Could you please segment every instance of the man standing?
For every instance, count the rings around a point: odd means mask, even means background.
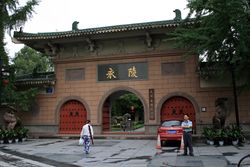
[[[181,125],[183,128],[183,132],[184,148],[184,154],[182,155],[187,155],[187,146],[189,149],[189,154],[190,156],[194,156],[193,152],[192,141],[192,121],[189,120],[189,117],[186,113],[184,116],[184,120]]]
[[[81,132],[80,137],[82,137],[84,141],[84,150],[86,154],[90,154],[89,153],[90,144],[91,140],[93,145],[93,129],[91,125],[90,124],[91,121],[89,120],[87,120],[85,125],[82,127],[82,131]]]

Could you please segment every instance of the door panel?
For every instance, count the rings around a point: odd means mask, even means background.
[[[103,119],[102,118],[103,124],[103,131],[110,131],[110,113],[109,106],[109,102],[108,100],[106,101],[105,102],[103,106],[103,111],[102,115]]]
[[[187,99],[183,97],[178,96],[170,98],[166,101],[165,102],[162,106],[161,113],[161,121],[163,121],[171,118],[183,120],[183,116],[184,114],[188,114],[190,118],[190,119],[193,123],[193,128],[194,132],[196,128],[195,110],[192,103]]]
[[[61,107],[60,114],[60,128],[59,133],[70,134],[80,134],[82,126],[86,121],[87,117],[87,113],[85,108],[83,104],[78,101],[74,100],[72,100],[67,102]]]

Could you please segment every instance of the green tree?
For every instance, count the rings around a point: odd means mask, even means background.
[[[13,59],[13,64],[9,66],[13,69],[10,71],[9,84],[5,86],[4,87],[2,93],[2,101],[3,103],[13,107],[20,111],[28,111],[36,96],[38,92],[38,88],[30,88],[22,90],[20,90],[16,89],[15,85],[14,85],[16,77],[21,76],[27,74],[32,74],[40,72],[45,72],[52,71],[53,69],[53,65],[49,58],[45,55],[38,52],[26,46],[20,50],[15,56]]]
[[[4,48],[5,46],[4,39],[5,33],[8,29],[9,33],[13,28],[17,28],[24,24],[29,18],[31,18],[34,7],[34,6],[38,5],[38,0],[31,0],[27,2],[25,6],[19,6],[19,1],[17,0],[1,0],[0,3],[0,55],[2,60],[4,64],[8,64],[8,57]]]
[[[206,61],[209,66],[214,66],[215,69],[220,67],[219,75],[223,75],[228,72],[230,72],[232,76],[232,82],[234,95],[236,119],[237,125],[239,125],[237,97],[236,84],[236,80],[240,78],[245,80],[244,86],[250,86],[250,44],[250,10],[249,6],[250,2],[249,0],[188,0],[188,7],[190,11],[186,19],[184,20],[182,25],[172,34],[178,47],[182,47],[190,52],[188,53],[200,55],[201,61]],[[191,19],[194,24],[184,24]]]
[[[20,50],[15,56],[13,60],[13,62],[15,69],[15,75],[17,76],[21,76],[21,75],[34,73],[41,72],[47,72],[52,71],[54,70],[52,61],[51,61],[47,55],[40,53],[29,47],[26,46]]]
[[[7,105],[13,108],[17,111],[25,112],[30,110],[31,105],[33,104],[36,96],[37,96],[38,90],[37,88],[32,88],[25,90],[17,90],[13,82],[11,82],[3,88],[2,95],[2,103],[3,105]]]
[[[249,1],[245,0],[188,0],[188,4],[187,7],[191,10],[187,18],[183,21],[183,25],[176,29],[177,30],[173,33],[177,46],[188,50],[192,55],[193,53],[201,55],[201,61],[207,61],[211,65],[219,66],[225,68],[219,72],[225,72],[233,69],[236,75],[236,77],[245,79],[245,86],[250,86],[250,74],[247,69],[250,69],[249,64],[250,66],[250,14]],[[195,23],[191,25],[184,23],[191,20]]]
[[[2,104],[2,101],[8,105],[12,105],[16,108],[21,109],[18,107],[22,107],[25,111],[26,110],[29,103],[30,102],[26,99],[34,99],[34,90],[32,89],[25,91],[21,92],[17,92],[14,85],[14,71],[9,65],[9,59],[5,50],[5,46],[4,39],[6,32],[11,32],[12,29],[17,28],[24,24],[29,18],[31,18],[33,12],[34,6],[38,5],[38,0],[31,0],[27,2],[24,6],[20,6],[18,0],[1,0],[0,3],[0,94],[0,108]],[[2,71],[3,69],[10,73],[10,76],[8,76],[9,81],[10,81],[8,85],[3,85],[3,75]]]
[[[143,106],[140,100],[135,94],[131,93],[127,93],[121,96],[116,100],[112,106],[111,113],[112,111],[112,116],[121,116],[127,113],[130,113],[131,111],[131,106],[134,106],[134,110],[143,121],[144,116],[143,107]]]

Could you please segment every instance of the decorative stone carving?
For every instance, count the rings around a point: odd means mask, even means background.
[[[95,50],[95,45],[93,41],[89,38],[86,38],[86,42],[88,43],[90,52],[94,52]]]
[[[148,48],[152,47],[152,38],[148,32],[146,32],[146,43]]]
[[[73,56],[76,57],[78,56],[78,47],[73,47]]]
[[[19,29],[19,33],[23,33],[23,27],[20,27]]]
[[[79,22],[78,21],[74,21],[72,24],[72,31],[78,31],[79,29],[78,28],[78,24]]]
[[[225,126],[226,119],[230,112],[230,109],[229,102],[228,98],[217,98],[215,102],[215,107],[216,111],[214,112],[216,112],[214,117],[213,118],[213,125],[217,127],[221,128]]]
[[[174,19],[174,20],[178,21],[182,20],[181,11],[178,9],[176,9],[172,12],[175,12],[175,16],[176,15]]]
[[[120,40],[118,42],[118,52],[120,53],[124,53],[125,51],[124,41]]]
[[[48,55],[56,55],[58,52],[59,51],[59,47],[57,45],[53,44],[52,45],[49,41],[46,46],[44,48],[45,53]]]
[[[5,127],[7,130],[14,129],[15,126],[17,122],[17,119],[13,111],[6,111],[4,114],[3,119],[4,117]]]
[[[213,127],[216,129],[221,129],[222,125],[221,124],[221,120],[219,116],[218,112],[215,112],[215,116],[214,114],[212,122],[213,123]]]

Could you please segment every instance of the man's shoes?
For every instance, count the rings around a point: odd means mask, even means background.
[[[185,154],[182,154],[182,156],[187,156],[187,153],[183,153]]]
[[[192,153],[188,154],[191,156],[194,156],[194,154]]]

